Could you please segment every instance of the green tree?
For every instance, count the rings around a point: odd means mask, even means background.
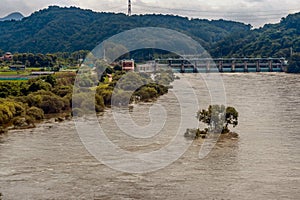
[[[139,96],[140,100],[145,101],[152,99],[157,97],[158,93],[157,90],[154,89],[156,88],[144,86],[142,87],[136,92],[135,93],[136,96]]]
[[[226,108],[225,117],[225,128],[226,132],[228,130],[229,132],[228,126],[229,124],[233,126],[234,127],[236,127],[238,124],[238,113],[234,107],[228,107]]]
[[[49,8],[36,12],[24,20],[18,21],[2,22],[0,28],[0,45],[2,49],[6,49],[15,52],[39,52],[43,53],[60,52],[73,52],[82,49],[90,50],[93,49],[93,41],[102,41],[120,32],[137,27],[159,27],[170,28],[187,33],[201,43],[205,47],[210,47],[211,44],[221,40],[232,33],[238,33],[245,30],[250,30],[249,26],[242,23],[222,20],[212,20],[212,21],[196,19],[191,20],[185,17],[169,15],[137,15],[130,18],[123,14],[107,13],[97,13],[90,10],[86,10],[71,8],[62,8],[51,6]],[[120,45],[112,45],[107,50],[107,54],[119,56],[118,52],[123,53],[128,51]],[[69,61],[76,62],[79,58],[83,58],[86,54],[83,50],[73,54],[68,53]],[[42,65],[45,63],[38,62]]]
[[[296,53],[294,54],[293,54],[289,61],[288,70],[289,73],[300,73],[300,53]]]
[[[10,122],[14,117],[23,115],[24,113],[24,105],[21,103],[14,102],[13,100],[9,99],[0,99],[0,124],[2,124]]]
[[[146,84],[147,81],[138,74],[133,72],[129,72],[121,76],[123,77],[119,79],[117,84],[118,88],[119,88],[126,91],[134,91],[142,86]]]
[[[41,109],[36,107],[33,107],[29,108],[26,112],[26,114],[36,120],[40,120],[44,119],[44,111]]]
[[[43,100],[42,98],[41,106],[40,106],[42,110],[43,110],[45,114],[57,113],[61,113],[64,109],[65,107],[65,103],[63,99],[53,94],[54,95],[46,95],[42,96]]]
[[[42,80],[38,80],[34,82],[29,86],[28,90],[31,92],[35,92],[41,90],[49,91],[51,88],[52,87],[51,84],[48,83]]]
[[[56,84],[56,77],[53,75],[49,75],[45,77],[44,80],[46,82],[50,84],[52,85],[50,86],[54,87]]]
[[[226,109],[224,105],[210,105],[206,111],[205,109],[197,111],[197,116],[198,120],[208,125],[209,126],[208,130],[209,132],[218,133],[227,133],[231,131],[227,128],[230,123],[234,127],[238,125],[238,113],[234,107],[227,107]]]

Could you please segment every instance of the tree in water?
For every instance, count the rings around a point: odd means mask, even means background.
[[[228,127],[228,125],[232,125],[234,127],[238,125],[238,113],[234,107],[226,107],[226,109],[224,105],[210,105],[206,111],[205,109],[197,111],[197,119],[202,122],[208,125],[208,128],[204,130],[206,131],[204,132],[217,133],[223,133],[221,134],[229,133],[230,131]]]

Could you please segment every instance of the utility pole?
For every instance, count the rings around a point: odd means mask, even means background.
[[[128,0],[128,16],[131,16],[131,0]]]
[[[290,57],[294,56],[293,55],[293,47],[290,47]]]

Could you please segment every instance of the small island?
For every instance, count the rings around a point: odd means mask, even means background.
[[[234,126],[235,128],[238,124],[238,113],[234,107],[226,107],[223,105],[210,105],[207,110],[203,109],[198,111],[196,116],[199,121],[207,125],[207,126],[208,127],[203,130],[198,129],[200,128],[194,129],[187,129],[187,130],[184,135],[187,138],[196,139],[200,138],[204,139],[210,136],[221,134],[221,138],[235,139],[239,137],[237,133],[233,132],[232,133],[228,127],[230,125]]]

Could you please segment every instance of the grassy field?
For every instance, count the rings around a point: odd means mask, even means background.
[[[30,75],[30,72],[26,71],[9,71],[1,72],[0,70],[0,76],[11,76],[26,75]]]

